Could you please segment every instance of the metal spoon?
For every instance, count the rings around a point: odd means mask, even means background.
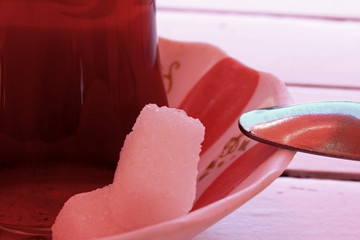
[[[248,112],[242,115],[239,120],[239,126],[241,131],[247,136],[257,141],[292,150],[314,154],[353,160],[360,160],[360,103],[356,102],[342,101],[325,101],[323,102],[314,102],[295,105],[274,107],[260,109]]]

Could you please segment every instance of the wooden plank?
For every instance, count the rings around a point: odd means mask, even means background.
[[[356,20],[360,19],[360,11],[359,2],[356,0],[342,0],[344,1],[336,0],[330,2],[326,0],[309,0],[299,1],[277,0],[270,1],[266,0],[259,0],[255,1],[249,0],[224,0],[220,1],[216,0],[184,0],[180,1],[176,0],[157,0],[157,5],[159,10],[167,9],[180,10],[186,10],[209,11],[224,13],[249,13],[253,14],[257,13],[283,15],[303,16],[314,17],[322,17],[334,19],[349,19]]]
[[[302,103],[312,101],[328,101],[332,100],[343,101],[355,101],[360,102],[360,89],[349,89],[333,88],[317,87],[295,86],[289,85],[287,87],[295,103]]]
[[[194,238],[194,240],[213,240],[224,239],[235,240],[240,239],[295,240],[311,239],[312,240],[352,240],[360,238],[360,223],[357,218],[360,214],[360,205],[358,204],[360,197],[360,182],[324,180],[284,178],[280,178],[254,198],[231,214],[201,234]]]
[[[343,180],[360,181],[360,161],[355,161],[333,158],[321,156],[312,155],[303,153],[297,153],[292,161],[284,173],[284,176],[287,176],[305,178],[330,179]]]
[[[306,85],[325,85],[339,87],[360,88],[360,23],[355,22],[323,21],[304,19],[283,18],[263,16],[248,16],[168,11],[158,11],[158,34],[163,37],[181,41],[191,41],[206,42],[219,47],[231,56],[256,69],[272,73],[289,84]]]

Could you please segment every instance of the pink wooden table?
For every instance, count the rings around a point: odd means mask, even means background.
[[[317,0],[313,1],[263,0],[254,1],[238,0],[157,0],[158,12],[158,32],[160,36],[176,40],[205,42],[213,44],[221,48],[231,56],[256,69],[272,73],[285,82],[296,103],[321,100],[347,100],[360,101],[360,3],[356,0]],[[281,177],[262,193],[214,226],[195,238],[196,240],[243,239],[360,239],[360,181],[360,162],[341,160],[298,153],[284,174],[290,177]]]
[[[349,100],[360,101],[360,2],[356,0],[304,0],[300,1],[278,0],[157,0],[158,12],[158,33],[162,37],[183,41],[195,41],[211,43],[221,48],[231,56],[256,69],[274,74],[286,83],[296,103],[319,100]],[[268,188],[246,204],[195,238],[195,240],[234,240],[243,239],[247,240],[264,239],[271,240],[294,239],[329,240],[360,239],[360,162],[355,162],[301,154],[297,154],[285,173],[289,177],[280,177]],[[6,239],[6,232],[0,238]]]

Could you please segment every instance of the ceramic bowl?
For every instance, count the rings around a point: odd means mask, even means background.
[[[238,118],[244,112],[259,108],[292,103],[292,100],[284,84],[272,75],[254,70],[235,60],[219,49],[208,44],[200,43],[188,43],[159,39],[160,58],[162,63],[163,80],[167,91],[170,106],[184,109],[189,115],[200,119],[206,127],[206,131],[198,171],[197,195],[193,210],[185,216],[134,231],[100,239],[105,240],[145,239],[168,240],[181,240],[190,239],[203,231],[248,201],[274,181],[285,169],[292,159],[294,152],[280,149],[259,143],[249,139],[242,135],[238,127]]]

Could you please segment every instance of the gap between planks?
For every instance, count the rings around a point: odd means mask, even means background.
[[[311,15],[307,14],[285,13],[268,12],[254,11],[243,11],[239,10],[219,9],[196,9],[176,7],[158,7],[157,10],[164,12],[182,12],[200,14],[224,15],[248,16],[252,16],[256,17],[258,16],[278,18],[283,18],[306,19],[312,20],[333,21],[343,21],[360,22],[360,17],[348,17],[328,15]]]
[[[323,179],[335,180],[352,181],[360,181],[360,173],[341,172],[325,171],[317,170],[319,171],[302,170],[286,169],[282,175],[280,176],[285,177],[302,178]]]

